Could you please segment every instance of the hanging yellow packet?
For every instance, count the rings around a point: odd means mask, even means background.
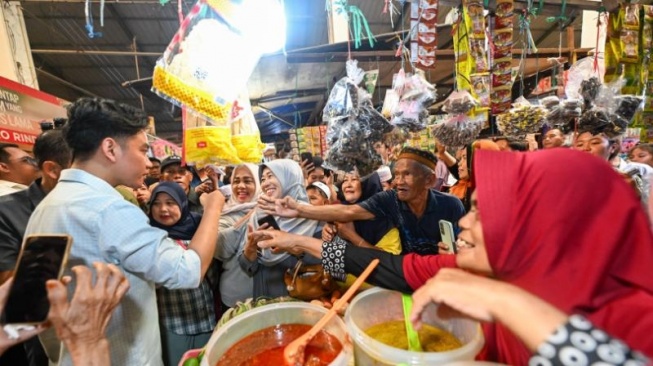
[[[232,144],[236,150],[238,156],[243,162],[254,163],[261,163],[263,156],[263,150],[265,146],[261,141],[260,133],[254,116],[248,94],[247,92],[243,92],[235,102],[232,110],[231,139]]]
[[[231,125],[227,122],[217,122],[208,120],[206,117],[197,115],[184,109],[182,116],[184,120],[183,141],[184,139],[183,149],[184,157],[186,162],[201,167],[210,164],[222,165],[239,164],[241,161],[235,148],[232,143]]]

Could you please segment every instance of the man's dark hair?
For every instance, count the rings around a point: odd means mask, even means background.
[[[528,151],[529,149],[528,142],[524,140],[521,140],[512,138],[508,138],[507,141],[508,145],[512,151]]]
[[[157,163],[161,164],[161,160],[155,157],[149,157],[149,161],[152,162],[159,162]]]
[[[15,148],[19,148],[19,146],[15,144],[7,143],[0,143],[0,162],[4,163],[8,163],[9,161],[10,154],[6,151],[6,149],[11,147]]]
[[[64,137],[73,153],[73,160],[88,160],[97,150],[104,139],[109,137],[119,139],[133,136],[145,130],[148,125],[147,117],[144,112],[133,107],[110,100],[97,98],[81,98],[68,107],[68,122],[63,129]]]
[[[35,142],[33,149],[34,156],[38,163],[38,167],[41,169],[45,161],[52,161],[58,163],[62,168],[66,168],[71,164],[72,154],[71,150],[66,142],[61,130],[49,130],[38,136]]]

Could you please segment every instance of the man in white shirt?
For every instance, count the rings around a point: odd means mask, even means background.
[[[35,180],[40,176],[39,170],[36,160],[26,152],[22,150],[15,144],[4,143],[0,143],[0,196],[8,194],[25,189]]]
[[[130,288],[122,302],[116,309],[107,328],[112,364],[119,365],[162,366],[161,345],[155,289],[157,285],[172,289],[197,288],[211,263],[217,242],[218,224],[224,200],[219,190],[204,194],[202,198],[205,208],[203,217],[187,249],[183,248],[167,237],[167,232],[150,226],[148,218],[140,208],[126,201],[113,187],[119,185],[137,187],[143,184],[150,162],[148,157],[147,118],[142,111],[109,100],[81,98],[68,109],[68,123],[62,130],[65,138],[73,153],[72,167],[62,172],[58,184],[40,203],[30,218],[25,235],[40,233],[64,233],[73,236],[73,242],[66,271],[78,264],[90,266],[94,261],[113,263],[123,271],[130,284]],[[60,365],[73,365],[70,355],[65,350]],[[46,345],[46,350],[53,359],[50,345]]]

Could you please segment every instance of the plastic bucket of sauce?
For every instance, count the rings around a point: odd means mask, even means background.
[[[303,324],[312,326],[327,312],[325,308],[307,303],[299,302],[290,302],[286,303],[279,303],[262,306],[248,311],[236,317],[217,330],[212,336],[206,346],[206,353],[201,363],[202,366],[216,366],[223,355],[232,348],[235,344],[256,332],[264,329],[282,324]],[[351,359],[353,347],[343,320],[339,317],[334,317],[325,328],[328,333],[336,338],[342,345],[342,350],[330,364],[336,366],[346,366]]]
[[[378,341],[367,335],[364,331],[375,325],[404,319],[403,308],[401,293],[379,288],[374,288],[358,295],[350,304],[345,315],[345,321],[351,337],[354,342],[354,354],[356,366],[379,365],[395,365],[399,364],[416,365],[433,365],[446,364],[457,361],[473,360],[484,344],[484,337],[479,323],[469,319],[442,319],[437,316],[437,304],[432,304],[428,306],[423,316],[424,323],[432,325],[451,333],[462,343],[462,347],[453,350],[441,352],[413,352],[392,347]]]

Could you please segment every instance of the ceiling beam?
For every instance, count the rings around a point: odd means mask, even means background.
[[[349,52],[330,52],[326,53],[307,53],[287,54],[287,63],[313,63],[336,62],[344,62],[350,58]],[[360,51],[362,52],[353,51],[350,56],[360,62],[377,61],[398,61],[394,51]],[[568,53],[570,49],[566,48],[559,49],[557,48],[539,48],[537,54],[534,53],[526,56],[530,58],[535,57],[541,57],[558,56],[559,52]],[[439,49],[435,51],[436,59],[445,60],[454,60],[454,50],[450,49]],[[521,56],[524,50],[517,48],[512,50],[513,58],[519,58],[515,56]],[[574,49],[577,54],[586,54],[592,49],[586,48],[581,49]]]
[[[107,56],[130,57],[138,56],[151,57],[160,57],[162,54],[162,52],[122,51],[91,50],[75,49],[31,49],[32,54],[56,54],[79,55],[102,55]]]
[[[564,23],[562,25],[558,23],[553,23],[552,26],[545,30],[545,31],[536,41],[535,39],[535,44],[536,46],[540,44],[554,32],[554,31],[559,29],[560,31],[561,32],[572,23],[575,21],[576,17],[576,11],[575,9],[571,11],[571,13],[569,19]]]

